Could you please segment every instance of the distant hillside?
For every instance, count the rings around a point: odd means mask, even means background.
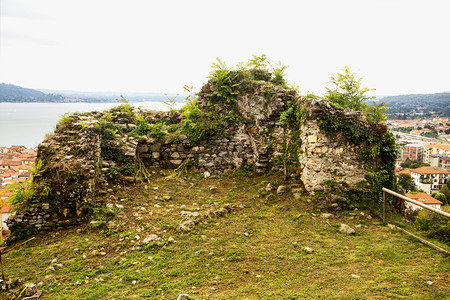
[[[176,96],[175,102],[184,102],[188,94],[171,94],[157,93],[131,93],[127,92],[123,93],[115,92],[86,92],[76,91],[54,90],[43,89],[39,90],[25,88],[10,84],[0,83],[0,102],[80,102],[90,102],[94,103],[99,102],[115,102],[123,96],[123,97],[131,102],[162,101],[168,100],[168,97],[172,98]]]
[[[166,101],[167,97],[174,97],[178,94],[171,94],[157,93],[128,92],[89,92],[66,90],[56,90],[40,89],[41,92],[47,93],[60,94],[67,98],[74,99],[83,99],[88,101],[97,102],[101,101],[108,102],[115,102],[123,96],[126,99],[131,102],[161,101]],[[186,97],[189,96],[186,94],[179,94],[176,98],[176,102],[184,102]]]
[[[0,83],[0,102],[56,102],[65,100],[61,95],[47,94],[37,90],[25,88],[18,86],[10,84]]]
[[[409,118],[441,116],[442,117],[450,117],[450,92],[443,92],[445,93],[427,94],[417,94],[393,96],[388,96],[381,99],[384,102],[389,104],[389,108],[387,112],[390,113],[390,119],[401,118]]]

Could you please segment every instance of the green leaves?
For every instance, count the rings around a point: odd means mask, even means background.
[[[235,68],[231,68],[226,65],[226,63],[218,58],[212,64],[213,69],[210,73],[209,77],[213,100],[217,103],[229,104],[235,102],[235,98],[238,93],[238,86],[245,90],[248,85],[257,85],[261,81],[269,82],[273,84],[285,88],[289,88],[284,77],[287,66],[283,65],[280,61],[272,65],[265,53],[259,56],[255,55],[246,63],[240,62]]]
[[[237,93],[232,90],[239,84],[234,83],[234,79],[236,78],[236,74],[231,72],[224,62],[218,58],[216,58],[216,62],[212,64],[213,71],[211,71],[209,76],[210,82],[210,87],[212,91],[212,95],[216,102],[221,103],[230,103],[234,101],[234,97]]]
[[[252,57],[247,64],[248,67],[254,69],[267,71],[268,69],[267,67],[269,63],[268,61],[268,57],[264,54],[260,55],[261,56],[252,55]]]
[[[388,104],[381,102],[377,104],[374,100],[371,105],[366,102],[370,99],[374,99],[375,97],[366,96],[366,93],[376,89],[373,89],[362,86],[362,78],[355,78],[355,74],[350,71],[349,67],[345,66],[342,73],[338,73],[336,77],[330,77],[329,83],[333,85],[332,88],[327,88],[327,93],[325,96],[329,98],[331,102],[331,105],[338,109],[345,108],[349,108],[358,111],[362,111],[367,120],[373,122],[384,122],[387,116],[385,112],[388,108]]]
[[[330,81],[327,83],[331,83],[334,86],[331,88],[327,88],[327,95],[330,100],[339,104],[344,107],[349,108],[356,110],[362,110],[364,107],[365,101],[375,97],[369,97],[365,95],[368,92],[374,90],[366,87],[362,87],[361,80],[362,82],[362,78],[356,79],[354,73],[350,72],[349,67],[345,66],[342,73],[338,73],[336,77],[330,77]]]

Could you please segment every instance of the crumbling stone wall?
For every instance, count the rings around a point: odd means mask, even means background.
[[[308,191],[320,190],[323,186],[319,184],[329,180],[340,182],[345,182],[351,186],[365,179],[365,175],[369,172],[364,169],[358,159],[356,150],[353,146],[336,141],[331,141],[324,132],[320,130],[318,123],[321,115],[326,110],[334,109],[324,100],[313,100],[309,102],[310,112],[310,116],[301,126],[302,151],[299,160],[302,166],[301,179]]]
[[[16,228],[25,228],[48,229],[80,221],[85,207],[90,202],[115,198],[108,172],[121,165],[119,161],[102,157],[102,137],[99,122],[107,114],[122,130],[109,145],[121,153],[122,158],[134,163],[143,162],[146,168],[176,168],[186,161],[197,169],[214,174],[227,173],[242,167],[253,167],[256,172],[266,172],[275,166],[275,162],[283,153],[283,141],[292,137],[291,133],[280,125],[280,116],[285,109],[288,101],[298,100],[307,109],[307,117],[299,127],[301,143],[298,160],[300,163],[301,179],[308,192],[321,189],[320,183],[328,180],[343,181],[351,185],[361,181],[368,172],[363,168],[357,158],[356,149],[352,146],[332,141],[320,129],[318,123],[322,113],[333,113],[334,108],[324,99],[318,100],[302,98],[293,91],[278,88],[265,95],[268,86],[261,86],[261,89],[249,94],[237,95],[236,100],[242,119],[211,139],[193,143],[183,134],[161,138],[152,138],[148,137],[137,139],[129,134],[137,127],[137,120],[129,121],[119,113],[111,116],[111,112],[94,112],[83,115],[72,115],[70,123],[59,126],[54,136],[47,139],[38,146],[38,159],[45,161],[46,175],[35,179],[36,187],[42,193],[47,187],[49,192],[43,198],[44,203],[37,203],[9,219],[9,224]],[[174,119],[173,112],[149,112],[135,111],[152,122]],[[200,93],[198,105],[201,109],[208,104],[209,95]],[[122,183],[134,182],[133,176],[120,176]]]

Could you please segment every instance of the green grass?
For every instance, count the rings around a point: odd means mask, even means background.
[[[324,205],[311,195],[312,202],[298,201],[289,193],[269,201],[257,194],[269,181],[275,187],[282,182],[277,176],[258,176],[245,173],[206,179],[195,173],[182,180],[165,180],[164,176],[155,174],[151,183],[117,188],[118,203],[124,205],[125,209],[114,209],[116,228],[96,228],[87,224],[74,228],[37,235],[36,239],[21,246],[11,244],[2,258],[7,278],[25,277],[26,282],[40,283],[39,288],[44,291],[42,299],[176,299],[179,293],[187,293],[194,299],[395,299],[442,299],[450,297],[450,259],[395,230],[390,230],[377,219],[368,220],[358,214],[343,213],[332,219],[323,219],[311,213],[325,212]],[[181,211],[197,211],[202,214],[211,209],[217,210],[226,203],[245,206],[223,216],[203,220],[187,233],[178,229],[178,225],[184,221]],[[356,236],[344,236],[338,232],[341,222],[353,226],[360,224]],[[141,240],[150,234],[158,234],[164,242],[143,245]],[[46,271],[55,257],[64,266],[52,272]],[[305,247],[313,248],[313,254],[306,254]],[[168,237],[173,237],[176,243],[167,243]],[[167,194],[172,200],[160,200]],[[352,273],[361,277],[353,279]],[[7,293],[3,292],[0,297],[6,297]],[[211,191],[210,186],[218,188]]]

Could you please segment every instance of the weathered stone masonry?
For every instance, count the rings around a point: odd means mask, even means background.
[[[331,141],[324,132],[320,130],[318,123],[321,113],[332,108],[329,103],[323,100],[312,100],[309,105],[310,111],[309,118],[301,125],[302,153],[299,158],[303,168],[301,175],[301,179],[308,191],[320,189],[320,183],[329,180],[333,180],[337,182],[345,182],[350,185],[355,184],[363,180],[368,173],[361,165],[357,158],[356,149],[348,144],[343,144],[337,141]],[[355,111],[349,111],[348,114],[355,114]]]
[[[313,191],[321,188],[321,183],[327,180],[344,181],[351,185],[363,180],[367,173],[357,160],[355,149],[351,146],[330,141],[318,125],[320,114],[333,109],[326,100],[314,100],[302,98],[293,91],[277,89],[269,99],[261,93],[237,95],[237,103],[240,113],[247,122],[226,128],[223,133],[207,141],[203,141],[196,144],[191,143],[185,135],[169,136],[161,139],[143,138],[138,140],[127,134],[137,127],[134,123],[120,123],[122,134],[116,133],[116,139],[110,144],[135,163],[140,159],[147,168],[176,168],[186,160],[197,169],[215,174],[227,173],[242,167],[253,167],[256,172],[265,172],[271,169],[278,156],[282,154],[285,131],[279,123],[281,113],[285,106],[287,99],[299,99],[308,110],[308,116],[300,127],[301,149],[299,156],[301,179],[308,191]],[[87,115],[73,115],[72,123],[56,131],[54,136],[40,144],[38,150],[38,158],[46,162],[46,176],[36,179],[37,188],[43,189],[49,186],[50,193],[42,203],[35,205],[9,219],[9,225],[19,228],[49,229],[74,223],[81,221],[83,204],[100,199],[107,201],[107,195],[113,197],[113,190],[107,174],[110,169],[121,165],[118,161],[102,159],[102,140],[98,124],[106,112],[93,112]],[[156,121],[170,117],[171,113],[139,112],[149,119]],[[206,106],[209,100],[207,95],[200,94],[198,104],[200,108]],[[132,182],[133,177],[122,177],[123,181]]]

